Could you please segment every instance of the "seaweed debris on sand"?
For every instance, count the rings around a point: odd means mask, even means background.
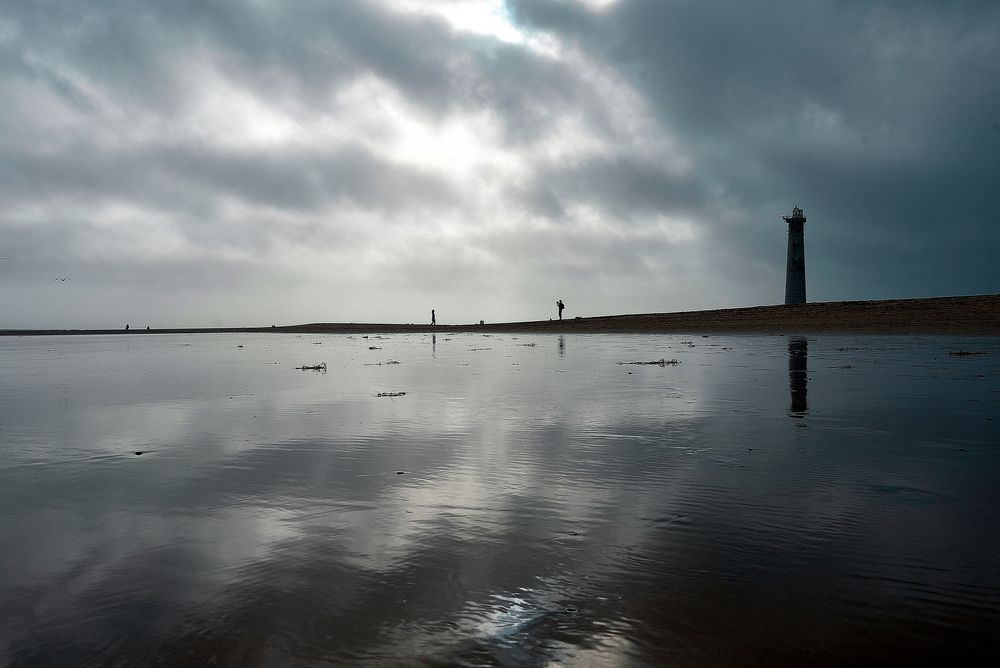
[[[325,362],[321,362],[313,365],[308,365],[304,364],[301,366],[294,368],[301,370],[311,370],[324,371],[328,368]]]
[[[380,397],[397,397],[404,396],[407,392],[380,392],[375,396]]]
[[[655,365],[663,367],[664,366],[671,365],[671,366],[680,364],[680,360],[674,359],[667,360],[664,358],[652,361],[642,361],[620,362],[616,364],[623,365]]]

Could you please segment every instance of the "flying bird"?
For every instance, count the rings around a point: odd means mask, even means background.
[[[64,282],[64,281],[71,280],[71,278],[67,277],[58,277],[53,280],[57,281]]]

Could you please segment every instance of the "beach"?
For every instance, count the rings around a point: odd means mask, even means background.
[[[108,334],[250,332],[319,333],[398,333],[475,331],[490,333],[687,333],[862,334],[999,336],[1000,332],[1000,294],[988,295],[886,300],[817,302],[791,306],[774,305],[711,310],[580,317],[567,316],[563,319],[495,323],[487,320],[482,324],[376,323],[334,323],[322,322],[292,325],[227,328],[191,328],[125,329],[0,330],[0,335]]]

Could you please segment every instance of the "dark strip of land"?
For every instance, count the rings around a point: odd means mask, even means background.
[[[605,316],[556,320],[455,325],[360,323],[316,323],[286,326],[231,328],[209,328],[106,330],[0,330],[0,335],[144,334],[149,333],[225,333],[248,332],[297,333],[383,333],[434,332],[613,333],[764,333],[787,334],[812,333],[1000,336],[1000,294],[994,295],[868,301],[819,302],[793,306],[782,305],[700,311]]]

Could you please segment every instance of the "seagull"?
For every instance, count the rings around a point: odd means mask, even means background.
[[[59,277],[54,279],[56,281],[64,282],[68,280],[71,280],[71,278],[67,277]]]

